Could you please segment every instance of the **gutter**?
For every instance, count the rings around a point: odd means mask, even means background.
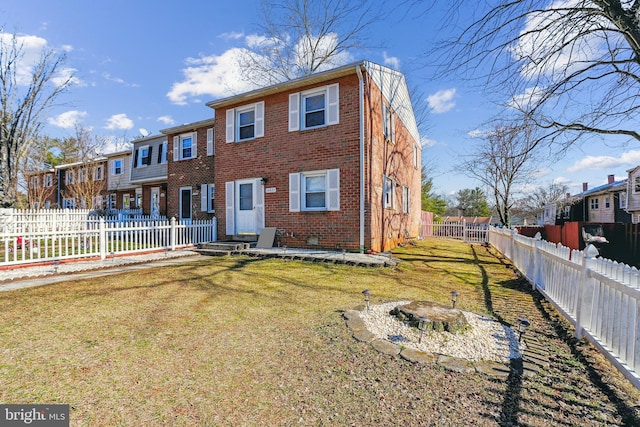
[[[356,70],[359,80],[359,106],[360,114],[359,123],[360,125],[359,134],[360,156],[359,154],[360,172],[360,216],[359,220],[360,224],[359,235],[359,241],[360,251],[364,253],[365,247],[365,196],[364,192],[365,188],[365,172],[364,168],[365,162],[364,148],[365,150],[364,133],[364,82],[360,63],[356,65]]]

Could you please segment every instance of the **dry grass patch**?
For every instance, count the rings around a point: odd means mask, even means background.
[[[385,356],[351,339],[340,312],[362,302],[361,290],[371,288],[373,303],[403,299],[426,299],[449,303],[449,290],[459,290],[461,308],[485,314],[494,312],[509,322],[519,315],[502,306],[515,294],[536,311],[534,298],[520,287],[514,273],[484,248],[451,241],[430,241],[397,252],[403,261],[399,269],[369,269],[245,257],[207,258],[172,267],[152,268],[136,272],[0,294],[0,401],[10,403],[70,403],[72,425],[352,425],[404,424],[497,425],[512,421],[542,426],[551,418],[565,424],[605,422],[616,425],[625,423],[625,402],[612,400],[602,386],[586,378],[590,402],[599,401],[596,409],[575,396],[575,389],[562,389],[547,381],[549,374],[529,383],[500,382],[481,375],[459,375],[446,372],[437,365],[414,365],[397,358]],[[561,354],[571,352],[549,327],[548,335]],[[575,370],[586,370],[583,361],[578,361]]]

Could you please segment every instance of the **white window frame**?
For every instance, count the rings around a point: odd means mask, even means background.
[[[96,181],[100,181],[104,179],[104,168],[102,164],[98,165],[93,168],[93,180]]]
[[[409,187],[405,186],[402,186],[402,211],[404,214],[408,214],[410,209],[410,191]]]
[[[264,119],[265,105],[264,100],[256,103],[250,104],[227,110],[226,113],[226,130],[225,141],[226,143],[250,141],[259,138],[264,137]],[[254,135],[250,138],[239,139],[239,122],[238,118],[240,113],[241,114],[253,110],[254,110]]]
[[[634,179],[634,193],[639,193],[640,191],[640,176],[635,176]]]
[[[163,141],[160,147],[161,152],[160,157],[160,164],[166,164],[168,161],[167,153],[168,151],[168,143],[165,139],[165,141]]]
[[[414,166],[417,170],[419,167],[419,155],[420,151],[417,144],[414,144],[413,147],[413,160]]]
[[[53,175],[51,174],[46,174],[44,178],[44,186],[48,188],[53,186]]]
[[[395,209],[395,192],[396,184],[394,180],[389,177],[385,175],[383,178],[383,208],[388,209]]]
[[[289,132],[311,129],[321,128],[339,123],[339,84],[334,84],[311,89],[307,91],[293,93],[289,95]],[[323,124],[310,127],[305,127],[305,121],[306,111],[304,102],[307,97],[318,95],[324,92],[325,102],[325,119]]]
[[[395,143],[395,121],[393,111],[389,105],[385,101],[382,104],[382,114],[383,134],[385,138],[385,142]]]
[[[87,169],[85,168],[79,168],[77,171],[77,182],[80,183],[84,182],[88,182],[87,173]]]
[[[598,210],[599,208],[599,198],[590,198],[590,210]]]
[[[207,134],[207,156],[211,156],[215,154],[214,128],[210,128],[206,130]]]
[[[609,209],[611,206],[610,196],[604,196],[604,207],[605,209]]]
[[[75,182],[75,175],[73,170],[66,170],[65,173],[65,184],[70,185],[74,184]]]
[[[117,205],[117,202],[116,197],[117,197],[116,193],[110,193],[108,196],[108,208],[112,210],[115,210]]]
[[[112,176],[116,176],[121,175],[124,173],[124,167],[123,169],[124,162],[122,158],[117,158],[119,159],[114,159],[110,162],[112,162],[111,172]]]
[[[323,170],[294,173],[289,174],[289,212],[340,211],[340,169]],[[316,177],[323,176],[325,180],[324,192],[325,196],[325,207],[307,207],[306,202],[306,198],[305,183],[307,178]]]
[[[215,213],[214,207],[215,195],[215,184],[212,183],[208,184],[201,184],[201,211],[204,212]]]
[[[150,164],[151,156],[151,152],[149,144],[144,146],[142,146],[138,147],[137,163],[136,166],[138,168],[145,167]],[[146,151],[146,155],[142,154]],[[145,161],[144,159],[149,159]]]
[[[39,178],[36,174],[35,176],[32,176],[30,180],[29,188],[35,189],[39,187]]]
[[[627,201],[626,192],[620,192],[619,195],[619,208],[622,209],[626,209],[627,207]]]
[[[188,160],[197,158],[197,132],[192,132],[188,133],[174,136],[173,141],[173,160],[176,161]],[[184,141],[190,139],[191,139],[191,157],[184,157]]]

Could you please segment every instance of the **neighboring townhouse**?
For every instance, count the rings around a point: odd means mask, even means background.
[[[626,210],[631,216],[631,223],[640,223],[640,166],[637,166],[627,171],[628,175],[626,193]]]
[[[107,191],[108,193],[105,207],[110,210],[128,210],[141,208],[142,196],[142,186],[131,183],[132,154],[131,150],[127,150],[108,154],[106,156],[108,160],[107,171]]]
[[[45,170],[39,171],[27,174],[26,178],[27,182],[27,200],[29,208],[34,209],[47,209],[59,206],[58,205],[58,182],[56,170],[52,168]]]
[[[62,165],[56,167],[58,187],[57,192],[58,204],[61,208],[100,209],[104,209],[107,192],[107,179],[106,175],[107,161],[107,157],[99,157],[99,158]]]
[[[212,219],[215,214],[214,204],[215,196],[214,170],[215,152],[214,129],[215,119],[209,119],[187,124],[167,129],[161,130],[171,143],[169,147],[167,209],[168,216],[174,217],[182,221],[189,221],[195,219]]]
[[[574,221],[580,221],[604,223],[610,223],[631,222],[631,217],[627,210],[627,179],[616,181],[614,175],[609,175],[606,184],[590,189],[585,182],[583,185],[583,192],[572,197],[579,201],[571,207],[570,219]]]
[[[220,240],[259,235],[264,227],[276,227],[281,245],[335,249],[383,251],[394,247],[408,238],[418,237],[420,228],[421,152],[420,139],[404,76],[400,72],[365,61],[208,103],[215,111],[215,180],[217,195],[214,202],[218,224],[218,236]]]
[[[144,215],[148,215],[152,217],[167,216],[167,153],[168,147],[166,135],[156,135],[140,138],[133,141],[131,160],[130,176],[129,180],[130,184],[140,189],[136,194],[136,207],[141,207]]]

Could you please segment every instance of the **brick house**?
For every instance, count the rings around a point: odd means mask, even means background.
[[[131,183],[132,151],[129,150],[107,154],[107,199],[104,207],[110,209],[125,210],[142,208],[136,204],[141,201],[141,187]]]
[[[55,167],[58,185],[57,190],[58,207],[73,209],[77,208],[84,209],[103,209],[107,194],[107,177],[105,173],[107,165],[107,157],[100,157],[94,159],[61,165]]]
[[[167,215],[167,153],[168,147],[166,135],[156,135],[135,139],[133,143],[131,158],[130,176],[129,180],[131,184],[139,188],[136,192],[136,206],[142,208],[143,214],[155,217]]]
[[[219,190],[214,202],[218,219],[218,238],[222,240],[249,235],[258,235],[265,226],[278,228],[280,244],[295,247],[381,251],[395,247],[408,237],[418,236],[420,227],[421,155],[420,139],[404,76],[396,71],[370,62],[364,61],[208,103],[215,111],[215,161],[214,182]]]
[[[215,214],[214,205],[215,194],[214,173],[215,148],[214,141],[214,127],[215,119],[208,119],[162,130],[161,131],[171,143],[169,147],[167,209],[168,216],[184,221],[189,221],[195,219],[212,219]]]
[[[55,168],[29,173],[25,177],[27,184],[27,203],[30,208],[35,209],[46,209],[53,208],[58,206],[58,175]]]

